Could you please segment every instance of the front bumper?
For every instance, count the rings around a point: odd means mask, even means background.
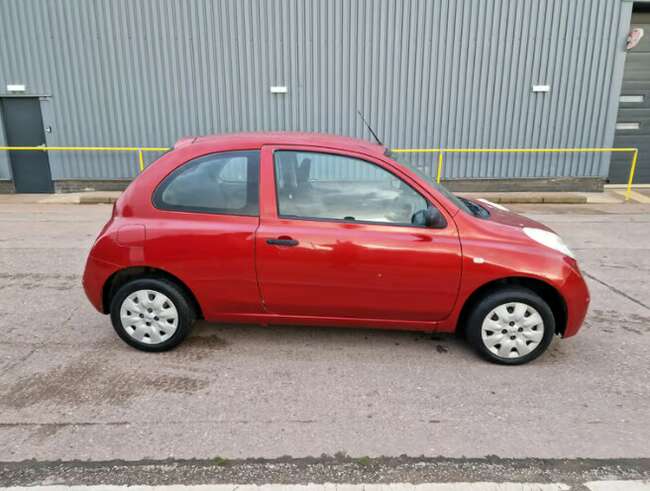
[[[585,281],[576,264],[570,267],[570,272],[564,284],[561,289],[561,293],[565,300],[567,309],[567,320],[566,327],[563,334],[564,338],[574,336],[578,332],[582,325],[587,313],[590,300],[590,294]]]

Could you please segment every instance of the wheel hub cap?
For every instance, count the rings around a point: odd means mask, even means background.
[[[484,345],[494,354],[502,358],[518,358],[526,355],[533,351],[543,339],[544,333],[544,324],[541,316],[536,309],[524,303],[518,302],[512,302],[500,305],[487,314],[482,324],[481,334]]]
[[[176,331],[178,327],[178,313],[176,307],[166,295],[153,290],[137,290],[126,297],[121,306],[120,315],[122,326],[128,335],[140,342],[148,344],[159,344],[169,339]]]

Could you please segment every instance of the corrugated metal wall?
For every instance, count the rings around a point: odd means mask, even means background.
[[[53,126],[48,145],[170,145],[182,135],[249,130],[310,130],[369,137],[355,111],[360,108],[389,146],[399,147],[598,147],[612,144],[626,31],[632,3],[615,0],[215,0],[49,0],[3,0],[0,4],[0,93],[8,83],[25,83],[29,93],[51,96],[44,105],[44,124]],[[607,155],[448,156],[445,177],[607,176]],[[51,154],[53,178],[120,178],[134,175],[137,165],[134,157],[122,155]],[[532,84],[551,84],[550,94],[532,94]],[[270,95],[270,85],[287,85],[287,95]],[[419,164],[429,165],[432,156],[419,156]],[[0,177],[7,177],[6,163],[0,166]]]

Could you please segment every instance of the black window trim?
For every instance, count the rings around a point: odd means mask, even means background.
[[[192,213],[200,213],[214,215],[220,215],[250,217],[260,217],[260,185],[261,165],[260,150],[230,150],[232,151],[214,152],[195,157],[187,161],[180,165],[162,179],[157,185],[152,195],[152,203],[155,208],[164,211]],[[162,195],[169,184],[177,176],[186,170],[188,166],[197,165],[205,159],[216,156],[221,156],[228,157],[230,154],[234,157],[241,156],[247,156],[247,166],[251,166],[251,156],[253,163],[257,165],[257,180],[252,182],[247,179],[247,198],[252,186],[257,188],[257,213],[242,213],[227,209],[218,209],[206,207],[194,206],[170,205],[166,203],[162,200]],[[250,169],[247,167],[247,177]]]
[[[423,199],[427,203],[427,207],[435,207],[440,213],[440,207],[434,204],[419,191],[401,177],[390,170],[380,165],[362,158],[341,153],[334,153],[317,150],[308,150],[285,148],[278,148],[273,150],[273,160],[272,164],[273,174],[273,182],[276,200],[276,214],[279,219],[304,221],[368,225],[377,225],[395,227],[402,227],[422,229],[433,229],[425,225],[419,225],[402,223],[361,220],[354,220],[335,218],[311,217],[305,217],[293,215],[284,215],[280,213],[280,198],[278,192],[276,169],[276,152],[309,153],[336,156],[358,160],[377,167],[389,173],[409,187]],[[448,221],[445,217],[446,224],[444,228],[434,230],[442,230],[448,227]]]

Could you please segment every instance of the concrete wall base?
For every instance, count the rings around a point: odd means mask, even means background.
[[[54,180],[54,187],[55,193],[83,192],[86,191],[123,191],[132,180],[98,180],[76,179],[72,179],[68,180]]]
[[[528,192],[532,191],[547,192],[601,192],[604,190],[605,178],[595,177],[587,178],[527,178],[505,179],[465,179],[443,180],[442,182],[448,189],[458,192]]]
[[[9,180],[0,180],[0,194],[11,194],[15,193],[15,187],[13,181]]]

